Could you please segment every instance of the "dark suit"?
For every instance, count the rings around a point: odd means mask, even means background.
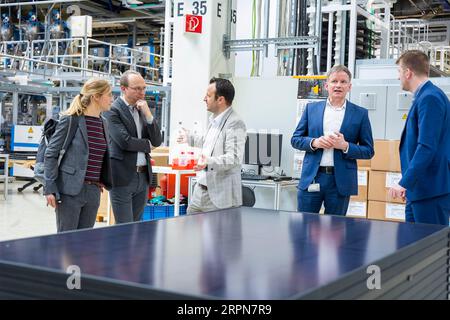
[[[87,185],[85,182],[85,177],[88,164],[89,151],[88,138],[86,123],[84,116],[71,116],[77,119],[77,123],[78,127],[73,138],[68,147],[58,168],[58,158],[69,129],[69,122],[70,116],[62,116],[53,135],[50,140],[45,152],[44,169],[45,184],[44,194],[54,194],[60,198],[61,203],[58,204],[56,209],[57,219],[57,232],[93,227],[94,225],[100,201],[100,190],[98,186],[94,185]],[[108,150],[106,150],[102,166],[100,181],[108,190],[112,187],[111,177],[111,168]],[[108,125],[106,120],[102,117],[105,137],[108,144]]]
[[[323,200],[325,200],[325,213],[345,215],[348,207],[349,197],[358,193],[357,170],[357,164],[356,159],[371,159],[374,154],[372,132],[367,110],[348,101],[340,131],[349,145],[348,154],[340,150],[334,150],[334,175],[328,175],[318,172],[323,153],[323,149],[312,150],[311,145],[312,139],[324,136],[323,123],[326,101],[308,104],[296,129],[291,140],[292,146],[296,149],[306,151],[299,186],[299,197],[298,210],[308,212],[319,212]],[[321,191],[313,195],[317,200],[307,203],[305,198],[301,199],[301,195],[314,193],[307,191],[309,185],[318,180],[321,185]]]
[[[400,150],[402,177],[399,184],[406,189],[407,208],[406,221],[413,222],[449,225],[450,199],[450,103],[443,91],[428,81],[416,92],[414,101],[412,105],[401,137]]]
[[[152,173],[149,154],[151,150],[150,141],[152,146],[156,147],[160,145],[162,141],[160,130],[155,120],[150,124],[146,121],[144,116],[139,111],[139,116],[142,126],[141,138],[138,138],[138,134],[136,124],[130,111],[130,107],[126,105],[122,99],[118,98],[113,103],[110,111],[106,112],[104,116],[108,120],[110,131],[110,155],[113,178],[113,188],[110,193],[113,210],[115,217],[117,223],[137,221],[140,220],[147,199],[148,185],[151,180]],[[145,153],[147,167],[144,172],[138,172],[136,167],[138,152]]]

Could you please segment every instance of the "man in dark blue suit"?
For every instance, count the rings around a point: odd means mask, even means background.
[[[430,68],[428,56],[419,50],[412,50],[403,53],[397,61],[400,81],[403,89],[414,94],[414,99],[400,140],[400,154],[402,177],[397,186],[390,189],[391,196],[406,199],[406,222],[412,222],[449,225],[450,199],[450,103],[443,91],[430,82],[428,78]]]
[[[301,177],[298,188],[298,211],[318,213],[323,203],[325,207],[325,214],[345,215],[348,208],[350,196],[358,194],[357,175],[357,166],[356,159],[371,159],[374,154],[372,132],[367,110],[346,100],[346,96],[351,88],[351,73],[345,66],[339,65],[334,67],[329,71],[326,86],[329,96],[327,101],[308,104],[296,129],[291,140],[292,146],[296,149],[306,151]]]

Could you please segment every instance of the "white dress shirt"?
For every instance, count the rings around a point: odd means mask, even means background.
[[[202,148],[201,154],[206,156],[206,158],[210,156],[213,150],[215,139],[220,129],[220,125],[222,121],[231,111],[231,107],[229,107],[215,118],[213,114],[210,118],[210,126],[206,134]],[[206,170],[202,170],[197,172],[197,178],[199,183],[207,187],[206,174]]]
[[[343,105],[338,107],[333,107],[328,98],[326,105],[323,118],[323,135],[327,136],[335,132],[340,132],[340,131],[345,114],[346,108],[346,100]],[[330,149],[324,149],[320,164],[320,166],[334,166],[334,148]]]
[[[141,119],[139,115],[139,111],[136,109],[134,105],[130,105],[122,95],[121,98],[128,107],[131,114],[134,120],[136,126],[138,139],[142,139],[142,134],[143,124]],[[136,166],[146,166],[148,165],[146,157],[144,152],[138,152],[136,164]],[[146,120],[151,124],[153,120],[153,118],[150,120]],[[151,150],[151,144],[149,140],[150,148]]]

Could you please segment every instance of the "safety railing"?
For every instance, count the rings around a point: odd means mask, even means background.
[[[142,73],[146,82],[157,85],[162,83],[161,67],[163,62],[161,55],[151,52],[149,47],[142,47],[135,49],[122,45],[114,44],[84,37],[80,38],[57,39],[25,41],[10,41],[0,42],[0,53],[3,57],[0,61],[0,69],[14,69],[44,76],[60,76],[65,73],[69,79],[72,74],[75,81],[82,77],[91,76],[97,74],[119,78],[124,71],[131,69]],[[20,64],[15,63],[20,60]]]

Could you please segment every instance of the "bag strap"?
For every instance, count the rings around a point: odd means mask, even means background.
[[[78,121],[78,117],[75,117],[71,115],[69,119],[69,126],[63,145],[62,149],[60,151],[58,159],[58,166],[59,166],[65,154],[68,147],[72,141],[75,135],[77,127]]]

